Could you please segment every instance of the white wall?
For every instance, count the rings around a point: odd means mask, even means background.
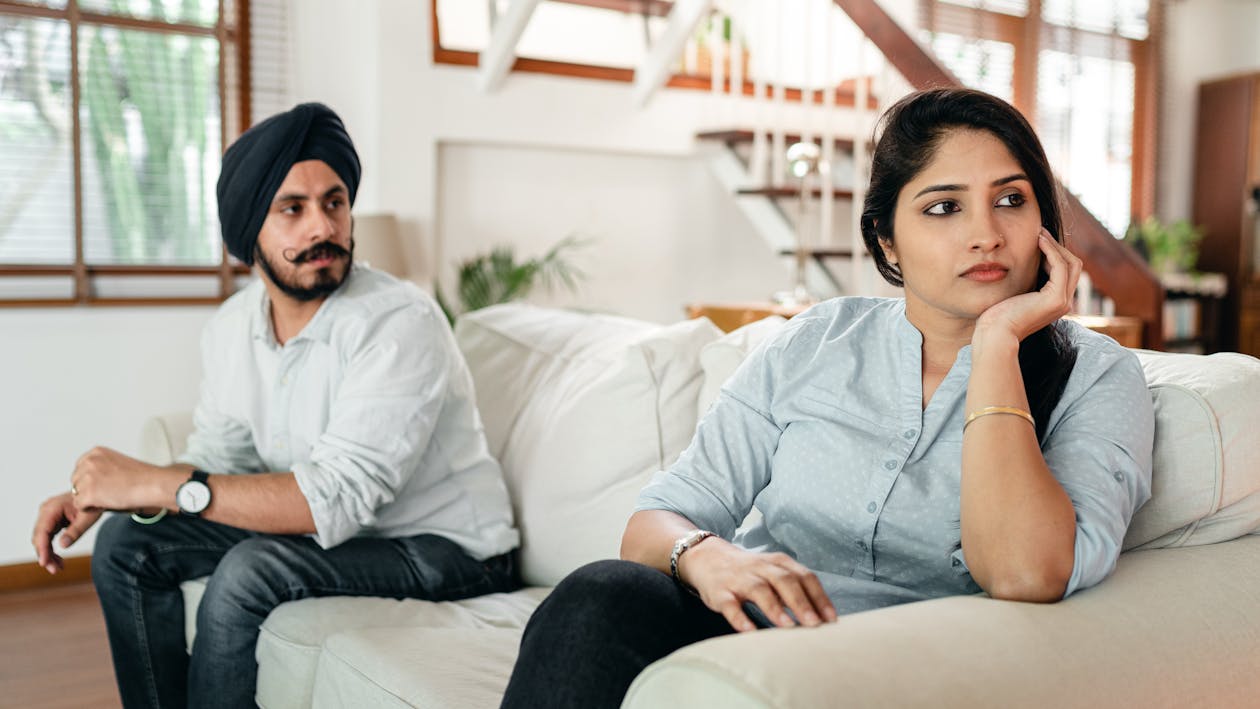
[[[790,288],[791,276],[737,211],[725,207],[724,195],[702,161],[683,157],[642,156],[582,150],[562,150],[473,144],[445,143],[439,152],[440,193],[438,231],[452,250],[481,253],[500,243],[514,244],[518,255],[537,256],[568,234],[590,240],[573,258],[587,275],[579,295],[562,291],[533,299],[541,303],[621,314],[661,322],[672,322],[684,317],[684,304],[699,301],[755,301],[767,299],[773,290]],[[447,268],[441,277],[447,294],[454,293],[452,269]]]
[[[1161,106],[1160,147],[1158,158],[1159,188],[1158,215],[1165,219],[1191,218],[1192,214],[1194,148],[1197,113],[1197,86],[1202,81],[1243,73],[1260,71],[1260,0],[1176,0],[1169,6],[1164,63],[1164,82]]]
[[[153,414],[190,409],[194,405],[200,372],[198,336],[212,308],[190,307],[186,308],[89,308],[0,310],[0,451],[4,451],[0,471],[0,565],[34,560],[30,541],[37,505],[50,495],[67,490],[69,477],[77,458],[94,445],[104,445],[135,455],[141,424]],[[92,539],[88,537],[67,552],[73,555],[88,553]]]

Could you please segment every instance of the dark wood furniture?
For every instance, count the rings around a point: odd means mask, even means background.
[[[1257,209],[1260,205],[1260,72],[1202,83],[1199,88],[1194,181],[1193,221],[1205,229],[1198,266],[1202,270],[1226,273],[1230,287],[1222,304],[1221,347],[1260,357],[1260,222],[1257,218]]]

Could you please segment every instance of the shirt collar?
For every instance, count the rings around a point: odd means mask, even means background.
[[[920,352],[923,345],[923,335],[908,319],[906,315],[906,307],[904,298],[899,300],[897,307],[896,325],[898,334],[905,346],[911,347]],[[956,362],[969,367],[971,363],[971,345],[967,344],[961,348],[956,356]]]
[[[312,318],[297,335],[290,339],[289,342],[308,340],[327,342],[330,334],[333,317],[327,313],[338,308],[337,304],[351,285],[352,281],[360,267],[354,264],[342,285],[325,299]],[[271,302],[265,286],[260,283],[258,302],[254,309],[254,316],[251,329],[253,339],[263,342],[274,348],[280,346],[275,337],[271,316]]]

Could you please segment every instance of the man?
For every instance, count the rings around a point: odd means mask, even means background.
[[[176,465],[156,467],[104,448],[92,449],[75,464],[69,492],[49,499],[40,509],[33,537],[39,563],[54,574],[62,567],[51,540],[67,548],[107,510],[141,510],[137,515],[114,515],[103,523],[94,549],[93,578],[103,607],[120,691],[125,706],[251,706],[257,673],[254,651],[260,624],[282,602],[323,595],[372,595],[448,600],[518,587],[513,550],[519,544],[501,471],[488,452],[469,374],[445,320],[430,296],[385,274],[354,265],[351,214],[360,176],[358,156],[338,116],[322,104],[305,104],[264,121],[241,136],[225,153],[217,191],[224,241],[234,257],[259,268],[261,278],[224,303],[202,335],[204,378],[187,451]],[[210,575],[197,615],[198,632],[190,656],[185,652],[180,581]]]

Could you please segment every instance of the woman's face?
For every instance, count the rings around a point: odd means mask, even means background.
[[[1027,175],[1005,145],[989,132],[959,128],[946,134],[929,164],[900,190],[894,215],[893,245],[883,244],[890,261],[898,265],[903,276],[909,320],[919,327],[951,320],[973,321],[991,305],[1033,289],[1041,262],[1038,238],[1041,226],[1039,206]]]

